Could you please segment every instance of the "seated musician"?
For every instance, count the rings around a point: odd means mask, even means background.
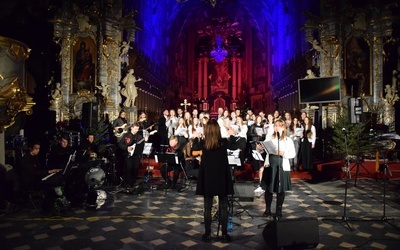
[[[38,155],[40,150],[40,143],[32,143],[29,147],[29,152],[23,156],[20,163],[21,173],[20,172],[21,190],[22,192],[26,192],[30,190],[44,191],[43,212],[50,212],[54,203],[56,195],[53,188],[53,185],[41,179],[45,177],[50,174],[57,173],[62,170],[57,168],[51,169],[47,169],[41,165]],[[60,185],[63,183],[59,183]]]
[[[170,188],[174,189],[176,188],[176,184],[179,177],[179,175],[182,170],[181,165],[179,164],[165,164],[160,168],[160,172],[167,185],[166,188]],[[169,140],[169,146],[166,151],[166,153],[175,153],[178,157],[180,164],[181,162],[183,167],[185,162],[184,160],[184,156],[183,152],[180,147],[178,140],[178,136],[172,135]],[[173,177],[172,182],[168,177],[168,173],[170,172],[173,171]]]
[[[63,169],[68,162],[70,156],[73,152],[73,150],[71,146],[69,146],[69,140],[70,140],[67,134],[63,134],[60,138],[59,143],[51,149],[49,154],[48,157],[47,165],[49,169]]]
[[[29,152],[23,156],[20,162],[21,174],[20,178],[21,182],[21,188],[25,190],[39,189],[43,187],[43,183],[42,178],[50,174],[59,172],[62,169],[51,169],[49,170],[44,168],[41,164],[38,156],[40,149],[40,143],[34,143],[29,146]]]
[[[83,150],[87,150],[86,155],[93,156],[91,155],[96,155],[97,157],[98,150],[97,146],[94,141],[94,134],[90,133],[87,136],[86,140],[83,142],[82,143],[80,149]]]

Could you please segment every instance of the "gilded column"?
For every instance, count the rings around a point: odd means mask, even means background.
[[[371,75],[371,80],[373,83],[373,106],[378,105],[382,102],[381,97],[381,92],[383,89],[382,77],[383,69],[383,58],[382,54],[383,46],[383,39],[381,31],[382,28],[380,23],[376,22],[372,22],[373,26],[373,31],[372,33],[373,37],[372,42],[372,55],[371,66],[372,70]]]

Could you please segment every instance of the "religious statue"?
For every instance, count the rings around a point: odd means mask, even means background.
[[[76,18],[78,25],[79,32],[89,31],[91,28],[91,26],[89,22],[89,17],[85,15],[81,14],[78,14],[76,17]]]
[[[316,78],[316,77],[312,71],[311,69],[307,69],[307,75],[303,78],[305,79]]]
[[[132,48],[129,44],[128,42],[124,41],[123,41],[120,47],[120,53],[119,58],[120,56],[120,62],[122,63],[126,63],[128,67],[129,63],[128,57],[129,49],[133,49]]]
[[[133,75],[134,71],[133,69],[130,69],[125,77],[122,81],[123,87],[120,92],[121,94],[122,95],[126,97],[126,99],[123,105],[126,107],[132,107],[134,106],[134,102],[138,94],[137,91],[137,87],[136,89],[135,83],[142,80],[142,78],[137,78]]]
[[[101,90],[101,95],[106,99],[108,99],[110,92],[109,94],[109,89],[110,85],[102,82],[100,86],[96,86],[97,89]]]
[[[62,83],[58,82],[57,81],[56,86],[54,90],[52,90],[51,95],[52,99],[56,100],[60,100],[62,97],[62,91],[61,84]]]
[[[313,39],[313,41],[309,43],[313,44],[312,45],[312,49],[310,50],[314,50],[313,49],[324,54],[327,54],[327,51],[323,49],[321,45],[320,45],[316,39]]]
[[[385,97],[382,99],[385,101],[390,105],[393,106],[395,102],[397,102],[399,99],[397,88],[397,84],[396,75],[397,71],[395,70],[394,69],[393,74],[392,85],[387,84],[385,87]]]

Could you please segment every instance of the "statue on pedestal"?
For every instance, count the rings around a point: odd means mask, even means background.
[[[135,83],[142,80],[141,78],[136,78],[133,73],[134,73],[134,69],[130,69],[125,77],[122,81],[123,87],[120,91],[121,95],[125,96],[126,98],[125,103],[124,101],[123,106],[128,107],[132,107],[134,106],[134,102],[137,96],[138,95],[137,90]]]
[[[61,83],[59,82],[57,82],[55,86],[55,89],[51,91],[51,96],[53,100],[58,100],[62,99],[62,92]]]

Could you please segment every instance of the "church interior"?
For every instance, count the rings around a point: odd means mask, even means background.
[[[159,190],[153,185],[161,175],[153,153],[142,159],[139,175],[143,181],[138,192],[126,193],[119,190],[124,169],[114,157],[116,140],[111,127],[123,109],[129,124],[140,121],[139,115],[144,112],[148,121],[156,126],[165,109],[205,112],[217,119],[219,109],[231,111],[239,110],[244,119],[248,110],[270,114],[276,111],[300,118],[302,111],[311,117],[317,130],[317,142],[314,151],[314,172],[291,172],[293,189],[287,197],[285,207],[289,224],[296,228],[302,218],[318,218],[316,227],[306,220],[296,232],[280,232],[288,239],[294,234],[303,239],[316,230],[318,239],[310,239],[310,245],[292,242],[284,246],[293,249],[303,248],[334,249],[397,249],[400,244],[399,230],[400,192],[400,163],[397,155],[400,150],[400,107],[398,93],[400,78],[400,3],[396,0],[306,0],[302,1],[286,0],[70,0],[66,1],[48,0],[1,0],[0,9],[0,165],[17,167],[19,159],[28,148],[29,142],[40,142],[40,162],[47,163],[47,154],[63,132],[69,135],[71,147],[80,145],[89,133],[94,134],[105,179],[97,186],[97,208],[76,207],[55,217],[41,214],[37,207],[39,198],[30,194],[24,205],[2,210],[0,218],[0,241],[9,249],[273,249],[267,225],[272,225],[261,215],[265,205],[263,194],[253,193],[260,177],[247,171],[233,171],[234,175],[245,189],[250,189],[251,200],[240,198],[231,199],[234,227],[230,244],[218,242],[219,223],[211,243],[202,242],[202,197],[194,195],[195,179],[187,178],[181,190]],[[360,164],[360,145],[371,144],[371,137],[379,140],[379,149],[368,152]],[[350,163],[347,142],[354,148],[356,159]],[[248,170],[252,167],[246,163],[242,169]],[[159,138],[154,138],[152,144],[159,144]],[[99,199],[103,193],[105,197],[99,206]],[[360,136],[360,127],[367,133]]]

